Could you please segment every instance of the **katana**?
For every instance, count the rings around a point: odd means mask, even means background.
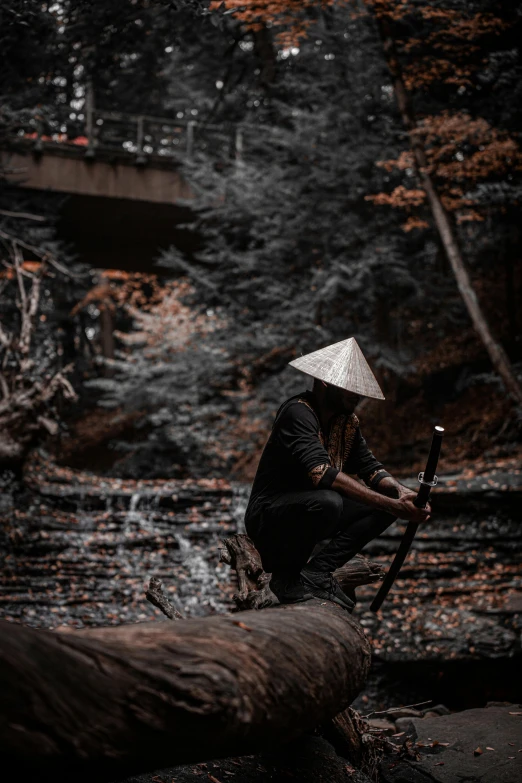
[[[387,574],[381,586],[370,607],[372,612],[377,612],[386,598],[408,554],[420,523],[409,521],[398,550]],[[430,450],[425,470],[419,474],[418,479],[420,485],[414,505],[422,509],[427,505],[431,490],[437,483],[436,469],[440,453],[444,428],[436,425],[434,432]]]

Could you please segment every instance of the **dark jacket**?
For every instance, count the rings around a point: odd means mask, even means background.
[[[314,395],[310,392],[304,392],[287,400],[279,409],[259,463],[245,517],[247,521],[259,516],[265,506],[281,493],[330,488],[340,470],[348,474],[356,474],[373,489],[384,476],[389,475],[369,449],[361,433],[357,416],[339,416],[332,423],[327,441],[324,436],[318,416],[314,408]]]

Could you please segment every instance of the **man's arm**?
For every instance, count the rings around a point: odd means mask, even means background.
[[[395,498],[399,498],[407,494],[411,494],[412,490],[399,482],[391,475],[385,475],[379,482],[376,488],[377,492],[384,495]]]
[[[296,402],[287,408],[281,417],[275,429],[274,434],[292,459],[301,469],[304,475],[308,476],[310,486],[319,489],[329,489],[339,470],[332,467],[328,454],[319,437],[319,422],[315,414],[303,403]]]
[[[315,416],[304,404],[295,404],[290,406],[280,420],[277,430],[277,436],[282,444],[317,489],[334,489],[345,495],[377,509],[386,511],[402,519],[421,521],[427,518],[429,512],[417,509],[413,504],[414,493],[405,494],[399,499],[390,498],[362,485],[354,479],[332,467],[327,452],[318,437],[318,423]],[[390,476],[373,456],[367,447],[361,435],[357,456],[362,455],[361,470],[365,479],[376,468],[381,468],[384,475]]]
[[[371,489],[380,494],[386,495],[393,498],[399,498],[406,494],[411,493],[411,490],[401,484],[390,474],[373,454],[369,448],[359,428],[357,429],[357,440],[354,446],[353,453],[344,469],[348,473],[356,473],[367,485]]]
[[[365,483],[370,489],[381,494],[388,494],[388,491],[381,491],[381,483],[386,489],[387,479],[390,479],[394,485],[395,480],[374,455],[369,448],[358,426],[353,447],[349,457],[343,468],[344,472],[348,474],[352,474],[356,473]],[[390,497],[397,496],[395,492],[391,491],[391,487],[388,487]]]
[[[428,520],[431,512],[429,505],[424,509],[417,508],[413,502],[417,494],[407,489],[399,498],[394,498],[373,490],[352,478],[343,472],[339,472],[332,484],[331,488],[350,498],[358,501],[378,510],[385,511],[398,518],[410,521],[421,522]]]

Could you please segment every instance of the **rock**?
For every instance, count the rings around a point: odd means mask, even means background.
[[[428,779],[432,783],[453,783],[466,780],[484,783],[518,783],[522,778],[522,753],[517,753],[522,747],[522,713],[522,708],[515,705],[508,704],[468,710],[443,716],[409,719],[416,734],[413,749],[420,755],[418,761],[404,759],[398,762],[389,757],[382,764],[382,779],[387,783],[425,783]]]
[[[391,715],[394,721],[404,718],[418,717],[419,718],[423,716],[423,712],[410,707],[401,707],[403,708],[394,709]]]
[[[367,720],[369,727],[373,730],[377,730],[384,734],[393,734],[397,732],[396,724],[390,720],[382,718],[371,718]]]
[[[511,706],[511,702],[503,701],[488,701],[486,705],[487,708],[492,707],[496,707]]]
[[[395,721],[397,729],[397,731],[404,731],[408,733],[411,733],[410,727],[414,728],[413,727],[412,718],[408,717],[403,717],[405,718],[400,718]]]
[[[405,731],[413,718],[439,717],[438,716],[450,714],[450,710],[444,705],[440,704],[433,707],[426,708],[425,710],[420,711],[413,708],[402,708],[393,712],[392,714],[399,731]]]
[[[448,715],[452,712],[443,704],[439,704],[432,707],[426,709],[421,712],[422,717],[435,717],[439,715]]]

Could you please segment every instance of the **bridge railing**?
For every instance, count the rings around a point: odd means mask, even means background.
[[[285,133],[272,128],[243,123],[239,124],[211,124],[201,120],[159,117],[142,114],[129,114],[95,109],[92,91],[88,91],[82,121],[75,120],[69,124],[39,115],[33,119],[28,127],[20,129],[19,135],[33,140],[36,151],[42,151],[45,144],[51,143],[84,148],[86,158],[94,159],[98,151],[113,152],[130,156],[137,165],[144,165],[151,159],[179,162],[191,161],[202,153],[222,161],[233,162],[240,167],[250,155],[254,158],[259,145],[261,134],[269,134],[273,143],[288,146],[289,142]]]
[[[176,120],[145,115],[128,115],[115,112],[93,111],[91,128],[86,122],[86,145],[90,153],[95,153],[97,148],[124,151],[136,155],[136,163],[145,163],[150,156],[156,157],[192,160],[196,152],[204,152],[220,158],[239,161],[242,147],[241,142],[242,129],[238,127],[224,127],[191,120],[183,122]]]

